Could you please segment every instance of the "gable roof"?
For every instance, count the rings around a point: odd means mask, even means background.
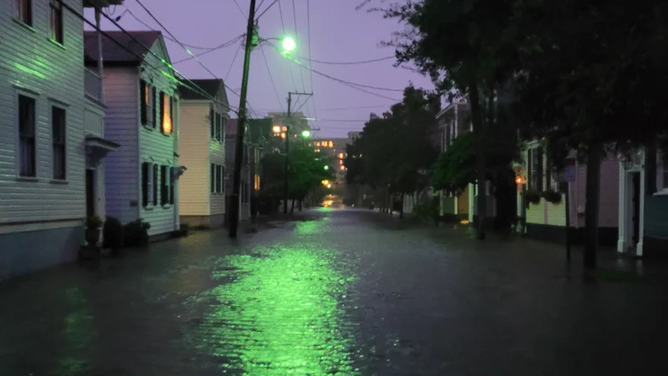
[[[192,79],[191,82],[195,85],[202,89],[209,97],[206,96],[198,90],[199,91],[195,91],[185,86],[179,86],[179,91],[182,99],[197,100],[206,100],[210,97],[216,97],[218,94],[220,89],[224,84],[222,79]]]
[[[149,52],[144,46],[151,48],[162,35],[161,31],[129,31],[130,36],[121,31],[104,31],[108,36],[102,34],[102,52],[105,65],[139,65]],[[96,31],[86,31],[84,34],[84,61],[87,63],[97,62],[99,58],[98,37]],[[132,39],[133,36],[139,43]],[[115,43],[116,40],[119,44]]]

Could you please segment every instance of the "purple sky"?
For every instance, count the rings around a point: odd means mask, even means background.
[[[320,119],[310,125],[321,128],[315,137],[345,137],[348,131],[361,129],[370,112],[382,113],[394,102],[355,90],[327,78],[314,74],[312,83],[310,72],[289,61],[267,45],[264,50],[280,100],[276,98],[260,47],[252,52],[248,99],[249,103],[260,117],[271,111],[285,111],[287,91],[311,91],[311,84],[315,95],[301,109],[307,116]],[[389,39],[391,33],[402,27],[394,20],[385,20],[378,14],[355,9],[361,0],[313,0],[310,5],[311,17],[311,57],[315,60],[335,62],[368,60],[393,55],[393,49],[380,47],[378,42]],[[232,0],[141,0],[159,21],[183,43],[204,47],[214,47],[245,33],[246,19]],[[429,79],[405,69],[394,68],[393,59],[362,65],[328,65],[312,62],[313,69],[331,76],[361,84],[388,88],[403,89],[411,81],[418,87],[433,88]],[[243,52],[239,53],[233,65],[233,59],[242,42],[204,55],[198,59],[219,78],[224,78],[231,66],[226,83],[238,92],[241,85]],[[298,44],[296,55],[308,58],[307,0],[294,0],[297,20],[297,33],[295,33],[292,0],[280,0],[286,32],[296,37]],[[156,22],[140,7],[136,0],[125,0],[125,5],[110,9],[116,18],[128,8],[132,13],[125,13],[119,22],[125,30],[144,30],[148,28],[133,18],[133,14],[154,29],[160,29]],[[270,38],[284,35],[278,3],[259,20],[261,38]],[[214,78],[193,59],[174,66],[188,78]],[[189,56],[179,44],[166,40],[171,59],[175,62]],[[399,92],[370,91],[397,99],[403,95]],[[246,15],[248,11],[250,0],[236,0]],[[237,107],[240,99],[228,91],[231,106]],[[103,22],[103,30],[117,29],[109,22]],[[261,9],[265,9],[274,0],[265,0]],[[353,120],[353,122],[340,122],[331,120]],[[204,50],[191,49],[194,54]],[[92,13],[88,12],[88,19],[93,19]],[[308,66],[310,62],[302,60],[303,64]]]

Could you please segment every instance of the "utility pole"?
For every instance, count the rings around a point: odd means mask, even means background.
[[[286,159],[285,157],[284,176],[284,198],[283,209],[284,215],[287,215],[288,210],[289,184],[289,178],[288,174],[289,170],[289,145],[291,126],[291,111],[292,95],[303,95],[310,96],[314,94],[310,93],[288,92],[287,120],[286,140],[285,151]]]
[[[240,205],[239,199],[241,180],[241,172],[243,156],[245,124],[247,119],[246,108],[246,103],[251,52],[254,46],[254,36],[255,26],[254,24],[256,0],[250,0],[250,5],[246,37],[245,53],[240,97],[239,112],[239,117],[237,125],[237,131],[235,143],[235,155],[233,177],[233,191],[230,201],[229,234],[230,238],[236,238],[238,228]]]

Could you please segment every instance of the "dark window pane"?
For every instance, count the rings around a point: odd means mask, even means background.
[[[213,194],[215,192],[216,172],[216,166],[213,164],[211,164],[210,167],[210,190]]]
[[[149,176],[148,178],[149,172],[149,164],[147,163],[142,163],[142,177],[141,175],[142,183],[142,206],[145,207],[148,205],[148,195],[149,191],[148,188]]]
[[[65,110],[57,107],[52,107],[52,137],[53,159],[53,179],[60,179],[64,180],[66,177],[66,145],[65,141],[66,135],[65,136],[66,128],[66,114]]]
[[[62,5],[59,0],[50,0],[51,22],[51,38],[58,42],[62,44],[63,42],[63,16]]]
[[[35,100],[25,96],[19,95],[19,125],[20,147],[19,168],[21,176],[28,176],[32,177],[36,176],[36,159],[35,136]]]
[[[154,164],[153,167],[153,178],[152,183],[153,187],[153,205],[157,205],[158,203],[158,165]]]

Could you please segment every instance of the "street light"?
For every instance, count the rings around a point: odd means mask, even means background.
[[[327,165],[325,165],[324,168],[324,170],[329,170],[329,166]]]
[[[291,37],[287,36],[282,39],[282,46],[283,50],[285,53],[289,53],[293,51],[296,47],[296,43],[294,39]]]
[[[275,125],[272,127],[273,133],[277,134],[281,132],[281,127],[279,125]]]
[[[308,130],[303,130],[301,134],[303,138],[309,138],[310,136],[310,131]]]

